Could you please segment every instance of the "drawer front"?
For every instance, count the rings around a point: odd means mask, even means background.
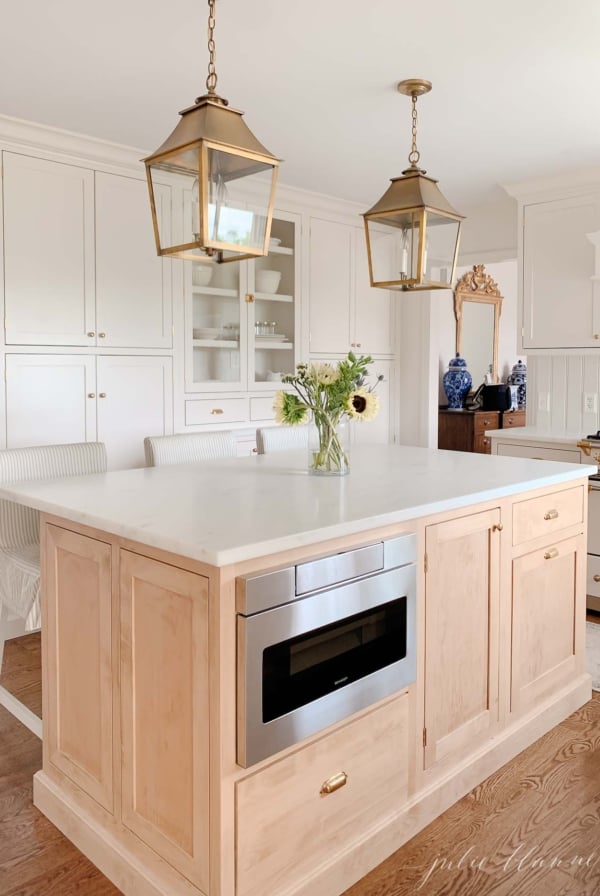
[[[185,401],[185,425],[208,425],[215,426],[216,424],[245,422],[248,418],[248,404],[246,398],[217,398],[213,399],[191,400]]]
[[[589,595],[600,598],[600,557],[595,555],[587,554],[587,582],[586,593]]]
[[[501,442],[501,437],[499,437],[497,451],[498,455],[522,457],[541,460],[547,460],[571,463],[580,463],[581,457],[580,453],[578,449],[567,449],[549,448],[527,445],[520,445]]]
[[[491,454],[491,439],[482,434],[480,434],[475,436],[474,440],[474,444],[473,448],[474,452],[478,453]]]
[[[475,415],[475,434],[481,434],[488,430],[494,430],[500,427],[500,412],[485,412],[480,414],[479,413]]]
[[[544,535],[549,535],[573,525],[583,522],[584,492],[583,485],[565,490],[551,493],[547,495],[516,503],[513,508],[513,545],[520,544]]]
[[[268,396],[254,397],[250,398],[250,420],[266,420],[270,421],[275,419],[275,414],[273,407],[274,396]]]
[[[519,427],[525,426],[526,422],[526,410],[517,410],[519,411],[508,412],[504,412],[502,420],[502,428]]]
[[[252,896],[285,892],[322,863],[332,861],[390,814],[398,809],[407,798],[408,760],[408,694],[400,697],[236,784],[236,860],[237,896]],[[326,793],[327,781],[332,792]]]

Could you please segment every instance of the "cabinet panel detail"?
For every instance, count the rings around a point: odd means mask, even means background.
[[[45,605],[47,642],[44,651],[48,659],[48,718],[44,720],[44,737],[50,761],[108,811],[113,813],[113,671],[111,589],[111,548],[108,544],[48,524],[46,544],[46,578]]]
[[[207,893],[208,879],[208,579],[123,550],[121,554],[121,666],[123,753],[122,811],[124,824],[160,855]]]

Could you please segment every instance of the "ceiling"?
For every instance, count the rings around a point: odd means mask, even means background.
[[[244,113],[247,124],[269,150],[283,158],[280,182],[358,202],[369,208],[405,166],[410,145],[410,100],[395,91],[397,81],[411,76],[432,80],[433,91],[418,101],[421,165],[438,180],[447,199],[462,212],[509,202],[499,184],[600,165],[600,3],[596,0],[507,0],[491,5],[479,0],[432,0],[422,5],[399,0],[372,0],[362,5],[353,0],[217,0],[216,40],[218,92]],[[0,113],[94,136],[152,152],[179,120],[177,113],[204,92],[208,58],[206,46],[207,0],[180,0],[175,5],[149,0],[31,0],[22,4],[10,3],[3,13],[0,64]]]

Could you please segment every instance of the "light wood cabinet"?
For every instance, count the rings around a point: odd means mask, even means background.
[[[68,442],[100,440],[106,443],[109,469],[145,466],[143,443],[144,436],[170,434],[173,428],[172,401],[172,361],[170,357],[137,355],[103,355],[99,356],[81,355],[11,353],[6,355],[6,447],[10,448]]]
[[[309,307],[310,329],[309,349],[311,354],[346,354],[350,351],[360,354],[389,355],[394,351],[394,307],[392,294],[388,291],[370,287],[364,233],[362,228],[343,223],[312,217],[310,221],[309,248]]]
[[[172,346],[171,261],[156,257],[145,180],[93,171],[82,167],[4,151],[3,156],[4,243],[6,344],[164,348]],[[170,198],[167,187],[158,190],[159,215],[170,216]]]
[[[208,891],[208,730],[207,726],[209,694],[208,673],[208,582],[206,578],[123,549],[120,554],[122,765],[122,819],[125,826],[202,890]]]
[[[581,195],[541,202],[539,196],[533,201],[522,206],[523,239],[522,248],[522,311],[520,348],[524,350],[558,348],[588,348],[600,346],[600,296],[598,281],[591,278],[595,275],[594,248],[587,235],[600,229],[600,194],[587,192]]]
[[[52,525],[47,525],[45,545],[46,581],[44,612],[44,750],[48,761],[112,815],[115,809],[113,753],[118,716],[114,687],[117,627],[113,623],[113,606],[111,590],[111,544]]]
[[[499,719],[498,651],[500,579],[500,510],[496,508],[481,513],[471,514],[426,527],[427,567],[425,581],[424,768],[428,769],[449,758],[464,755],[493,734]]]
[[[384,705],[257,773],[238,782],[236,786],[236,896],[250,896],[291,892],[320,864],[339,852],[345,853],[368,832],[397,810],[408,795],[408,696],[404,695]],[[341,782],[341,786],[327,793],[327,787]]]

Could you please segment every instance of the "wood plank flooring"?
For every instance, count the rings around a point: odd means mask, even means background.
[[[591,701],[480,785],[349,890],[344,896],[474,896],[597,896],[600,892],[600,693],[595,693]],[[32,806],[32,776],[41,766],[41,742],[0,706],[0,895],[5,896],[119,896],[120,892]],[[27,636],[29,642],[5,651],[3,675],[20,684],[32,708],[41,701],[39,678],[36,687],[32,678],[39,636]]]

